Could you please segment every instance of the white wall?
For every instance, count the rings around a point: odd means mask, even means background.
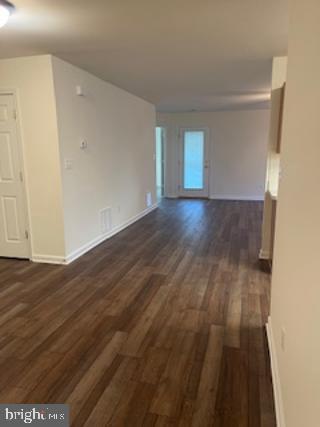
[[[35,261],[58,262],[68,261],[146,212],[146,193],[151,192],[153,204],[156,200],[155,187],[155,111],[152,105],[67,63],[49,55],[0,60],[0,90],[14,89],[17,93],[18,114],[23,150],[32,256]],[[112,229],[108,235],[101,230],[100,209],[111,207]],[[81,85],[85,93],[84,98],[76,95],[76,85]],[[72,170],[64,169],[64,159],[72,160]],[[88,142],[88,149],[80,150],[80,142],[83,138]]]
[[[71,258],[103,237],[100,218],[100,210],[110,206],[113,229],[117,229],[146,210],[146,193],[151,192],[153,203],[156,203],[155,184],[155,108],[145,101],[101,80],[86,72],[54,57],[53,62],[53,71],[57,110],[60,145],[62,177],[66,251],[66,257]],[[85,95],[81,97],[76,95],[76,85],[81,85]],[[64,168],[65,159],[72,160],[72,169],[68,170]],[[87,141],[88,147],[84,150],[80,150],[80,142],[83,138]]]
[[[64,236],[61,179],[59,153],[53,81],[52,75],[51,56],[42,56],[2,60],[0,62],[0,90],[13,89],[17,91],[18,114],[18,121],[22,141],[26,186],[32,257],[38,259],[42,258],[61,259],[64,255]]]
[[[168,114],[158,113],[157,118],[157,124],[166,128],[166,197],[177,197],[179,181],[178,164],[179,153],[178,132],[180,127],[209,127],[210,139],[210,177],[209,190],[211,198],[250,199],[263,199],[265,183],[265,168],[267,149],[269,118],[269,110],[253,110],[245,111],[227,111],[199,113],[172,113]]]
[[[282,176],[279,189],[272,284],[271,319],[269,326],[273,332],[274,342],[273,357],[278,366],[278,372],[275,371],[275,383],[282,392],[284,416],[287,427],[318,427],[320,423],[319,407],[320,391],[320,276],[319,271],[320,249],[320,199],[319,194],[320,172],[319,162],[320,154],[320,127],[319,112],[320,84],[319,80],[320,70],[319,42],[320,38],[320,4],[318,0],[304,2],[292,0],[290,4],[290,15],[288,69],[285,103],[281,163]],[[281,344],[281,328],[285,331],[284,347]]]

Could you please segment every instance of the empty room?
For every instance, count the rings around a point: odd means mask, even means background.
[[[319,1],[275,0],[174,0],[168,1],[86,0],[0,0],[0,426],[44,425],[66,427],[143,426],[212,427],[319,427],[320,387],[320,287],[319,270],[320,208],[319,191],[320,121],[317,114],[320,97],[320,26],[320,5]]]

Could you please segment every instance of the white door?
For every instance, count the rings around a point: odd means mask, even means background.
[[[20,165],[20,156],[17,135],[17,128],[14,95],[6,95],[0,94],[0,256],[4,257],[29,258],[29,246],[27,238],[26,225],[26,213],[24,199],[22,171]]]
[[[195,128],[189,129],[180,129],[180,174],[179,197],[194,197],[205,198],[209,197],[209,158],[208,133],[206,129]]]

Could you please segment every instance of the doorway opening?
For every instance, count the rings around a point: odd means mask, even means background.
[[[156,188],[157,198],[160,199],[164,197],[165,175],[164,152],[164,145],[165,129],[162,127],[156,127],[156,151],[155,149],[156,155]]]

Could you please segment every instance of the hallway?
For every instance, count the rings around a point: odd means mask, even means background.
[[[72,426],[188,426],[275,427],[272,386],[264,325],[267,320],[269,307],[270,277],[258,269],[262,207],[260,202],[242,202],[195,200],[164,200],[159,208],[68,266],[41,265],[22,261],[0,259],[0,402],[61,403],[71,404]]]

